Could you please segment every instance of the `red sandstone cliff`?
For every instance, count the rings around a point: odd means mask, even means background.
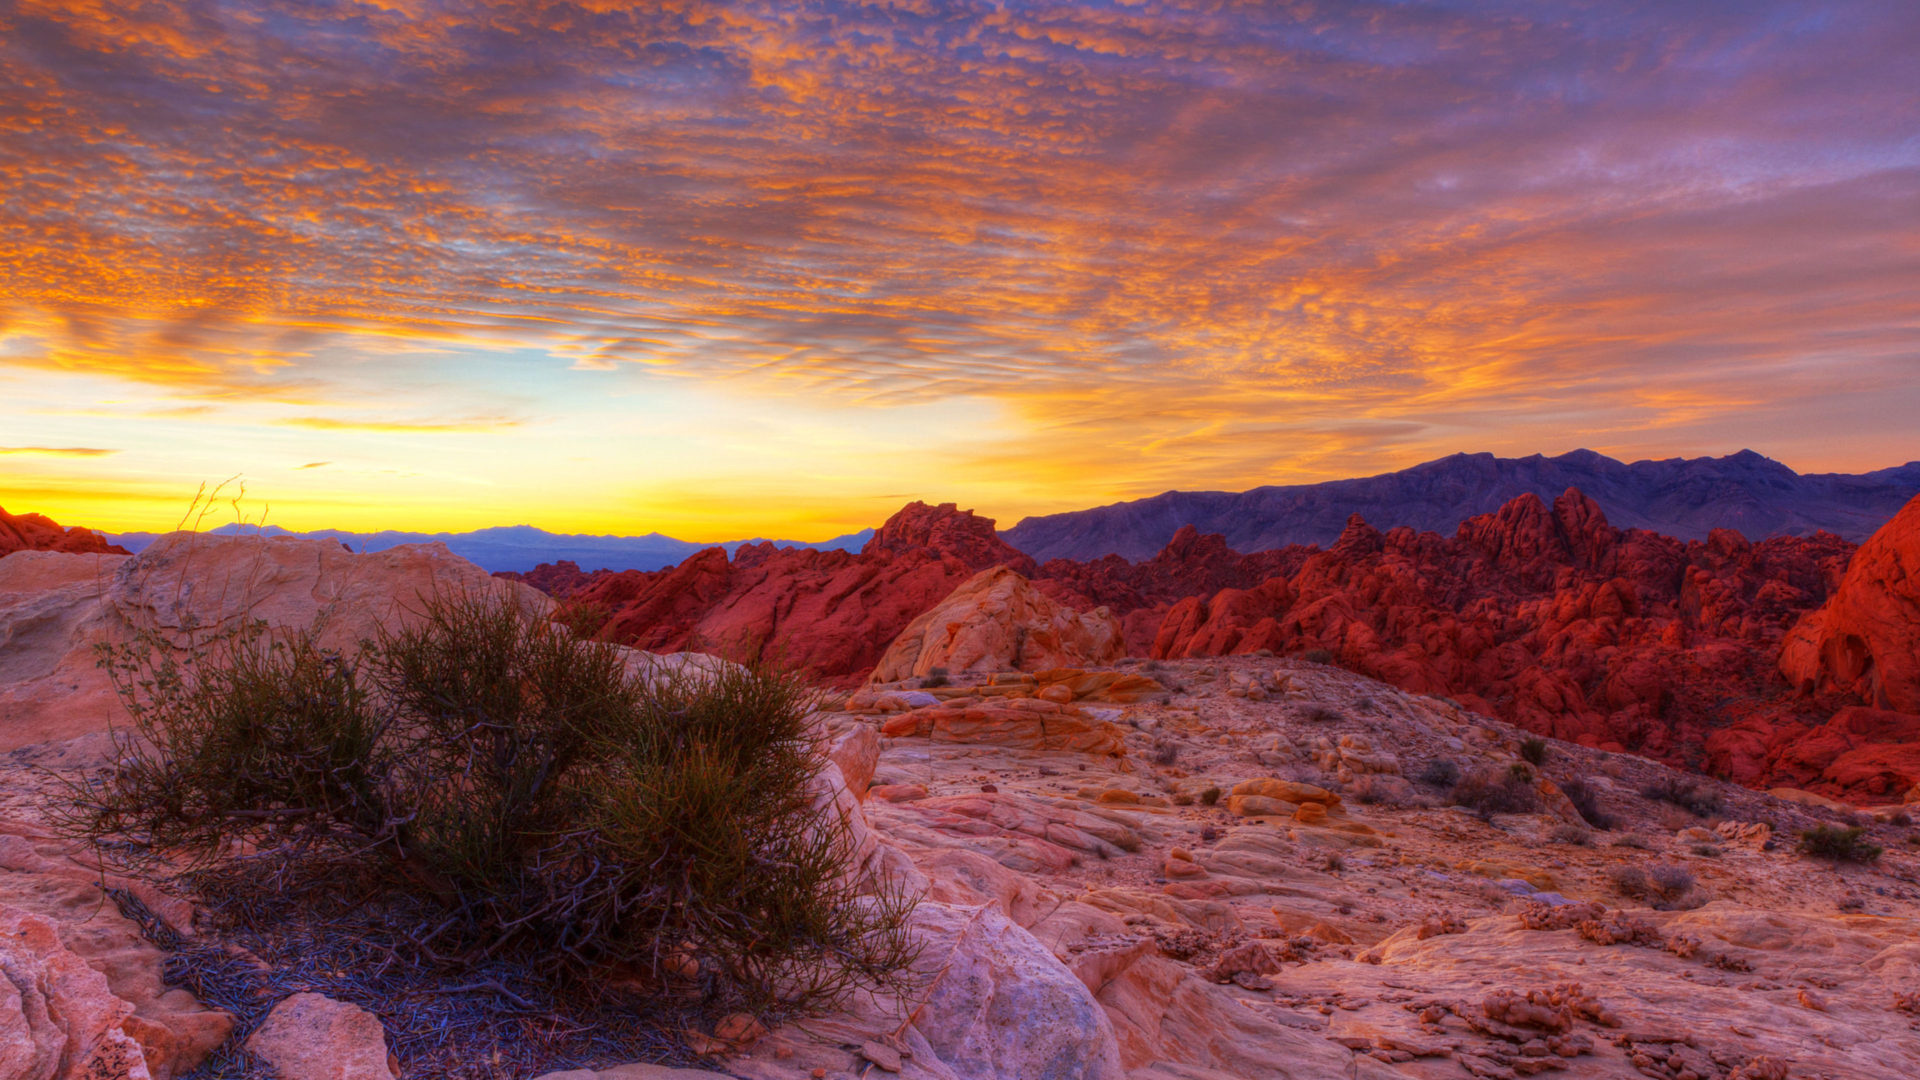
[[[21,550],[42,550],[75,553],[129,554],[125,549],[108,543],[99,533],[80,527],[64,528],[42,515],[31,513],[15,516],[0,508],[0,557]]]
[[[894,515],[859,552],[775,548],[771,543],[742,546],[730,561],[723,549],[711,547],[664,571],[591,574],[586,584],[556,569],[527,575],[529,582],[564,582],[576,603],[603,606],[611,615],[603,633],[614,640],[657,652],[704,647],[737,657],[769,653],[821,677],[843,681],[865,676],[901,629],[983,568],[1002,564],[1030,574],[1033,560],[999,540],[993,521],[946,504],[937,507],[915,502]]]

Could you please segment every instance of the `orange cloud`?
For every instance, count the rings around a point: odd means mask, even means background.
[[[99,457],[120,453],[118,449],[82,447],[12,446],[0,446],[0,455],[34,455],[39,456],[84,458]]]
[[[1840,17],[1794,0],[1634,8],[1574,6],[1524,18],[1499,5],[1140,3],[566,2],[51,3],[33,0],[0,14],[0,371],[41,379],[96,376],[168,398],[182,431],[270,406],[301,415],[249,419],[297,431],[462,437],[462,453],[524,455],[525,416],[577,416],[600,404],[600,391],[683,382],[826,417],[874,440],[896,437],[884,418],[939,402],[986,402],[995,424],[921,435],[928,478],[1007,516],[1123,494],[1379,471],[1454,450],[1608,447],[1701,452],[1753,444],[1803,463],[1868,464],[1911,456],[1920,219],[1910,63],[1920,32],[1911,4],[1869,0]],[[889,475],[846,475],[835,466],[825,498],[851,516]],[[698,491],[718,475],[688,461],[662,490]],[[338,451],[301,443],[275,467]]]

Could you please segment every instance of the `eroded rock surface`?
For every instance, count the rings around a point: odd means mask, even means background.
[[[871,675],[877,682],[922,677],[937,669],[952,672],[1035,671],[1111,663],[1125,654],[1122,628],[1105,607],[1082,612],[1060,606],[1033,587],[1027,579],[1006,566],[994,566],[970,578],[932,608],[915,618],[888,647]]]

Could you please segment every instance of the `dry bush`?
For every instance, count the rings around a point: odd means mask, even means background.
[[[1642,797],[1664,802],[1683,808],[1696,817],[1705,817],[1719,812],[1723,806],[1723,799],[1718,793],[1694,780],[1673,776],[1665,776],[1650,782],[1641,788]]]
[[[1821,824],[1802,832],[1796,850],[1809,856],[1837,862],[1866,863],[1876,861],[1883,853],[1883,847],[1865,840],[1865,828],[1857,826],[1843,827]]]
[[[1562,792],[1574,806],[1584,820],[1592,827],[1605,830],[1613,828],[1615,824],[1613,817],[1601,809],[1597,789],[1582,778],[1573,777],[1558,785]]]
[[[1669,864],[1653,864],[1646,866],[1626,864],[1610,868],[1609,875],[1616,889],[1624,895],[1643,901],[1658,910],[1687,910],[1701,906],[1707,899],[1692,872],[1683,867]]]
[[[1451,759],[1437,758],[1426,762],[1415,777],[1417,782],[1430,787],[1450,789],[1460,781],[1462,773],[1459,765]]]
[[[1523,740],[1520,745],[1519,754],[1527,762],[1536,767],[1543,766],[1546,762],[1549,750],[1549,744],[1544,738],[1533,736]]]
[[[1524,776],[1511,770],[1500,771],[1482,770],[1466,776],[1453,786],[1448,798],[1450,804],[1468,807],[1484,819],[1499,813],[1528,813],[1540,809],[1539,795],[1530,782],[1530,771]]]
[[[1590,846],[1592,842],[1592,834],[1587,830],[1575,825],[1563,823],[1557,826],[1550,832],[1549,837],[1554,842],[1580,846]]]
[[[144,637],[103,657],[134,724],[115,734],[123,764],[108,777],[78,785],[67,826],[119,865],[185,868],[186,881],[231,909],[236,897],[283,917],[325,919],[322,906],[283,903],[327,893],[334,912],[379,910],[402,922],[419,955],[454,972],[504,962],[545,984],[593,997],[615,982],[666,989],[679,977],[697,982],[707,1006],[782,1015],[831,1006],[859,988],[898,988],[914,952],[905,927],[912,900],[888,885],[869,893],[853,873],[853,838],[816,781],[824,764],[808,716],[811,692],[796,679],[765,669],[729,667],[710,674],[629,674],[619,649],[579,638],[512,603],[482,595],[429,597],[415,627],[379,636],[354,659],[320,649],[312,635],[245,627],[182,652]]]

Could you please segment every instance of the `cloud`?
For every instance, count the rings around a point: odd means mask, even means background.
[[[1920,151],[1912,138],[1920,10],[1902,0],[1863,0],[1845,13],[1798,0],[1661,5],[1564,5],[1540,17],[1500,3],[1401,4],[850,2],[439,4],[416,16],[413,6],[282,0],[121,6],[24,0],[0,14],[0,298],[0,365],[110,375],[200,402],[284,404],[312,412],[281,423],[313,430],[428,434],[511,429],[508,417],[363,421],[334,415],[399,345],[425,373],[399,406],[418,416],[473,379],[469,349],[517,349],[592,379],[638,370],[754,394],[885,409],[966,395],[998,403],[1010,424],[971,447],[970,470],[1023,470],[1034,490],[1124,468],[1132,485],[1226,484],[1290,469],[1304,476],[1568,430],[1697,432],[1728,410],[1787,409],[1815,383],[1864,375],[1887,393],[1911,393]]]
[[[320,468],[328,466],[333,462],[321,461],[319,462],[313,462],[301,465],[296,467],[297,470],[308,470]]]
[[[510,417],[498,416],[475,417],[447,420],[399,420],[361,419],[319,416],[301,416],[281,419],[274,422],[283,426],[322,431],[352,431],[407,434],[436,434],[487,432],[521,426],[522,421]]]
[[[84,458],[102,457],[120,453],[119,449],[83,447],[11,446],[0,446],[0,455],[25,455]]]

